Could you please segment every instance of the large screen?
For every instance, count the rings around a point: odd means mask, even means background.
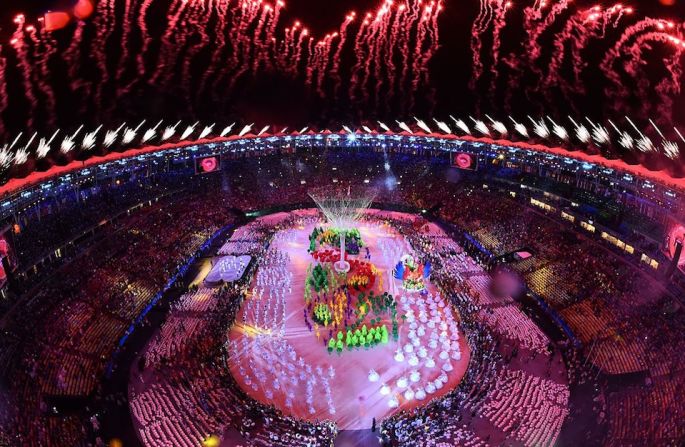
[[[462,152],[452,153],[452,165],[460,169],[471,170],[476,170],[478,165],[478,161],[476,156],[472,154]]]
[[[199,157],[195,159],[195,168],[196,174],[205,174],[220,171],[220,155],[209,155],[211,156]]]
[[[665,248],[666,253],[671,260],[678,254],[679,255],[678,264],[681,269],[685,264],[685,253],[678,253],[677,249],[679,245],[685,244],[685,226],[681,223],[672,221],[666,237]]]
[[[5,265],[8,265],[11,270],[15,269],[17,265],[17,260],[11,245],[11,238],[9,234],[10,229],[8,227],[0,233],[0,288],[4,287],[7,282],[7,273],[5,269]],[[6,259],[6,263],[2,261]]]

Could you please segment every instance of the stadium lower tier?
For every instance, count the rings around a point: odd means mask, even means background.
[[[231,297],[222,288],[209,288],[198,278],[198,289],[184,295],[135,363],[129,388],[130,407],[140,439],[145,445],[198,445],[212,436],[235,443],[235,432],[241,432],[244,445],[324,445],[336,431],[369,429],[378,421],[382,439],[403,444],[409,441],[406,429],[428,411],[433,414],[438,406],[450,422],[423,433],[416,441],[421,445],[466,439],[474,445],[499,444],[554,445],[568,412],[569,392],[566,370],[559,353],[549,352],[550,339],[508,298],[494,298],[482,280],[488,274],[433,222],[416,227],[417,216],[397,212],[367,211],[357,225],[361,250],[348,256],[351,272],[339,275],[331,266],[340,255],[329,242],[335,231],[314,209],[264,216],[237,230],[220,251],[225,252],[247,246],[260,247],[249,254],[257,260],[251,275]],[[292,424],[304,420],[316,433],[293,433]],[[214,315],[225,312],[228,305],[227,325],[217,325]],[[404,262],[409,273],[400,275],[397,268]],[[269,429],[251,431],[267,423]],[[460,307],[469,314],[462,320]],[[435,266],[427,276],[426,265]]]
[[[431,201],[445,201],[434,214],[373,210],[359,221],[357,249],[347,255],[352,268],[345,278],[328,267],[338,255],[336,233],[316,210],[253,213],[259,209],[304,201],[302,190],[281,195],[218,185],[189,190],[129,213],[32,290],[4,316],[0,349],[4,382],[1,444],[13,445],[77,446],[105,444],[119,438],[126,445],[165,446],[226,445],[328,445],[358,438],[393,445],[678,445],[685,437],[682,425],[684,372],[677,358],[684,344],[678,324],[683,310],[670,307],[661,283],[588,238],[562,228],[544,214],[489,191],[465,185],[443,184],[422,195],[419,190],[402,190],[387,207],[429,208]],[[524,294],[515,297],[492,287],[493,274],[473,240],[489,252],[508,253],[525,247],[534,255],[508,266],[545,305]],[[223,260],[228,284],[204,283],[204,276]]]

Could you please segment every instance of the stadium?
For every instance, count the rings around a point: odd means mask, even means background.
[[[153,0],[78,0],[16,15],[10,48],[0,48],[0,258],[0,446],[619,446],[676,446],[685,443],[685,369],[680,361],[685,335],[685,182],[679,122],[683,24],[671,19],[633,18],[634,6],[572,7],[566,2],[520,6],[520,24],[510,2],[476,2],[468,49],[473,56],[468,89],[478,99],[464,112],[447,100],[439,80],[445,55],[452,2],[383,2],[366,16],[350,11],[337,31],[308,44],[309,30],[299,21],[281,27],[285,3]],[[542,112],[511,112],[504,104],[536,96],[528,76],[545,73]],[[267,76],[293,78],[269,93],[293,109],[272,119],[275,106],[252,91]],[[505,36],[517,25],[530,35],[521,47],[529,68],[497,55],[512,51]],[[573,112],[596,87],[603,92],[592,117]],[[566,65],[606,45],[609,62]],[[308,93],[292,103],[291,82],[303,82]],[[227,112],[224,100],[240,104],[245,95],[251,101]],[[301,119],[300,107],[319,117]]]

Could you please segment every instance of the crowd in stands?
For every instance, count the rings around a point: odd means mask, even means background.
[[[607,445],[679,445],[685,437],[684,415],[685,369],[679,360],[684,344],[682,308],[670,298],[655,277],[588,238],[565,229],[564,225],[505,194],[445,174],[446,166],[428,157],[391,156],[391,170],[384,169],[384,154],[359,154],[355,157],[300,155],[233,161],[229,178],[172,179],[143,187],[121,185],[97,194],[81,194],[80,200],[59,198],[21,216],[17,245],[20,262],[29,264],[98,222],[143,201],[174,191],[172,196],[133,212],[106,229],[102,241],[85,249],[19,301],[3,318],[0,345],[1,373],[11,392],[2,396],[7,413],[0,421],[2,436],[11,445],[80,445],[94,437],[87,411],[62,415],[51,403],[58,397],[86,398],[96,395],[111,354],[129,325],[178,268],[214,231],[236,218],[230,209],[249,211],[308,201],[307,190],[319,184],[361,182],[365,177],[380,190],[375,202],[435,210],[434,216],[469,233],[496,257],[525,247],[535,256],[512,265],[530,288],[564,319],[581,343],[581,351],[564,350],[570,380],[576,385],[596,381],[601,395],[591,407],[604,430],[595,431],[591,442]],[[554,358],[540,329],[517,323],[522,314],[513,299],[501,301],[488,294],[487,283],[471,259],[447,241],[423,240],[417,231],[413,247],[432,247],[441,288],[451,291],[452,302],[460,309],[473,358],[477,359],[454,394],[410,414],[402,413],[383,423],[384,440],[391,444],[452,445],[456,438],[465,445],[494,445],[508,438],[527,445],[552,445],[554,438],[538,428],[562,423],[568,395],[558,389],[558,376],[534,377],[522,367],[512,371],[509,362],[526,363],[522,356]],[[285,433],[329,440],[336,429],[326,424],[305,425],[256,404],[239,392],[203,396],[200,390],[209,385],[207,377],[189,381],[180,373],[166,377],[154,394],[131,396],[132,409],[150,424],[149,439],[158,439],[168,428],[150,414],[161,405],[181,418],[187,405],[206,407],[207,421],[183,436],[207,436],[231,417],[241,417],[241,435],[258,445],[288,445],[284,439],[273,439],[273,433]],[[488,382],[509,390],[543,389],[524,402],[539,421],[532,426],[519,420],[515,409],[521,406],[515,395],[508,400],[482,390]],[[233,299],[216,304],[187,309],[189,313],[230,314],[224,307]],[[470,427],[487,419],[496,433],[489,439],[480,437]],[[504,345],[497,336],[517,328],[531,335],[530,342],[511,337]],[[228,415],[227,398],[243,403],[252,412]],[[184,346],[180,343],[148,360],[165,368],[163,359]],[[188,390],[172,402],[165,384]],[[208,341],[192,348],[214,353],[218,348]],[[430,443],[422,443],[426,432],[434,433]],[[222,391],[232,378],[222,375]],[[217,364],[209,369],[219,375],[223,367]],[[497,309],[512,310],[516,318]]]
[[[525,206],[503,193],[489,191],[480,184],[457,187],[443,181],[439,187],[431,186],[431,194],[416,202],[423,209],[438,201],[446,204],[439,210],[440,218],[457,225],[478,238],[480,242],[496,256],[520,249],[526,249],[534,253],[533,258],[513,265],[530,289],[561,315],[582,343],[582,361],[572,352],[567,359],[570,377],[583,382],[599,378],[607,389],[604,407],[597,418],[608,424],[607,441],[615,435],[625,444],[672,445],[685,436],[685,431],[662,413],[665,408],[681,416],[685,411],[685,405],[675,397],[685,391],[682,387],[683,369],[677,360],[679,351],[683,346],[682,306],[666,293],[664,286],[644,267],[636,266],[590,239],[567,230],[560,222],[552,220],[542,212]],[[611,385],[623,375],[632,379],[631,385],[624,388]],[[669,387],[656,387],[655,377],[668,378]],[[609,416],[604,420],[604,410]]]
[[[514,331],[510,324],[503,324],[498,318],[495,322],[490,312],[510,306],[511,318],[524,323],[530,320],[518,309],[494,297],[474,273],[483,268],[464,255],[462,248],[450,240],[425,235],[408,227],[405,231],[415,248],[431,260],[435,268],[432,279],[451,295],[452,302],[459,310],[472,353],[466,377],[452,394],[417,410],[396,415],[383,423],[383,436],[390,445],[404,445],[410,443],[426,446],[435,446],[453,443],[457,440],[466,445],[498,445],[503,444],[554,445],[567,414],[569,392],[561,371],[552,374],[549,366],[553,360],[553,355],[545,349],[550,340],[535,327],[525,323]],[[503,398],[502,389],[514,387],[517,393],[508,399]],[[541,336],[541,345],[524,345],[520,339],[535,339]],[[528,364],[529,368],[522,368],[519,360]],[[479,300],[473,299],[475,295],[488,298]]]
[[[527,348],[516,338],[533,339],[540,335],[536,326],[524,325],[522,331],[506,324],[495,324],[492,329],[487,312],[501,304],[491,297],[487,305],[478,305],[467,294],[477,289],[484,295],[490,295],[486,288],[470,282],[483,277],[482,267],[476,264],[449,238],[413,233],[413,219],[399,220],[388,213],[387,223],[400,228],[411,240],[422,256],[430,256],[435,265],[434,280],[454,285],[451,281],[457,278],[460,292],[453,297],[453,303],[470,316],[465,321],[470,344],[475,351],[465,380],[456,392],[433,400],[425,409],[402,414],[383,423],[381,440],[390,445],[403,445],[411,440],[421,445],[451,445],[455,441],[474,446],[491,444],[498,439],[530,445],[553,445],[567,412],[568,390],[561,374],[551,377],[547,368],[550,356],[545,347]],[[181,297],[173,312],[146,349],[144,367],[131,400],[131,407],[141,438],[146,445],[194,445],[211,434],[224,433],[231,427],[241,432],[243,439],[255,445],[328,445],[335,431],[332,425],[306,423],[294,420],[244,397],[221,361],[225,355],[235,355],[236,347],[229,347],[223,352],[221,346],[244,292],[240,283],[213,294],[204,288]],[[505,356],[525,358],[529,369],[508,367]],[[503,339],[510,340],[504,344],[519,346],[521,352],[513,353],[498,346]],[[512,308],[507,312],[520,323],[528,321],[524,314]],[[257,259],[265,258],[265,251],[255,254]],[[460,256],[461,262],[454,262],[453,256]],[[201,307],[213,310],[190,311]],[[177,348],[168,353],[169,345]],[[188,327],[197,328],[191,334]]]
[[[134,372],[138,378],[131,387],[130,407],[141,439],[145,445],[196,446],[212,435],[224,435],[231,430],[238,439],[233,443],[257,446],[329,446],[337,430],[331,422],[309,423],[283,415],[274,408],[261,404],[246,395],[229,372],[228,362],[235,349],[227,345],[227,334],[250,283],[249,275],[243,280],[214,289],[201,289],[185,294],[174,307],[172,314],[146,349],[143,367]],[[266,253],[262,251],[256,255],[262,258]]]
[[[15,392],[6,402],[13,416],[11,422],[12,438],[20,445],[66,445],[50,439],[63,428],[59,426],[63,421],[65,432],[74,419],[58,417],[49,404],[53,399],[89,397],[97,390],[105,368],[119,340],[131,324],[183,262],[197,251],[201,244],[216,231],[234,218],[227,208],[213,203],[197,202],[192,195],[172,201],[168,201],[146,208],[126,219],[121,226],[110,227],[106,238],[99,244],[88,249],[43,283],[35,294],[22,301],[4,317],[5,331],[22,341],[21,349],[17,349],[5,378]],[[83,437],[81,430],[73,436]],[[79,445],[75,438],[71,445]]]
[[[47,196],[41,205],[27,211],[18,220],[18,230],[14,236],[16,253],[20,265],[31,265],[83,232],[119,215],[130,208],[150,200],[172,193],[175,186],[168,181],[152,183],[144,180],[120,184],[113,182],[107,185],[100,185],[73,191],[57,196]],[[33,223],[39,221],[38,225]]]

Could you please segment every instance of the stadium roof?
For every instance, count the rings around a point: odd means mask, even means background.
[[[461,141],[503,146],[542,153],[546,153],[579,161],[590,163],[626,173],[658,183],[669,188],[685,191],[685,178],[678,178],[673,176],[666,170],[651,170],[640,164],[631,164],[619,159],[608,159],[601,155],[593,155],[580,151],[572,151],[559,147],[549,147],[544,145],[483,137],[461,136],[447,134],[414,132],[388,133],[373,132],[371,133],[356,133],[360,136],[390,136],[394,135],[403,137],[428,138],[450,141]],[[0,187],[0,197],[15,193],[33,185],[73,172],[108,162],[130,158],[145,154],[199,145],[247,140],[264,140],[276,137],[289,137],[321,135],[325,137],[338,134],[322,132],[306,134],[293,132],[288,134],[264,134],[260,136],[249,134],[241,136],[237,135],[198,140],[147,146],[136,149],[131,149],[121,152],[111,152],[102,156],[94,156],[84,161],[72,161],[65,165],[55,165],[44,171],[32,171],[23,178],[12,178]]]

